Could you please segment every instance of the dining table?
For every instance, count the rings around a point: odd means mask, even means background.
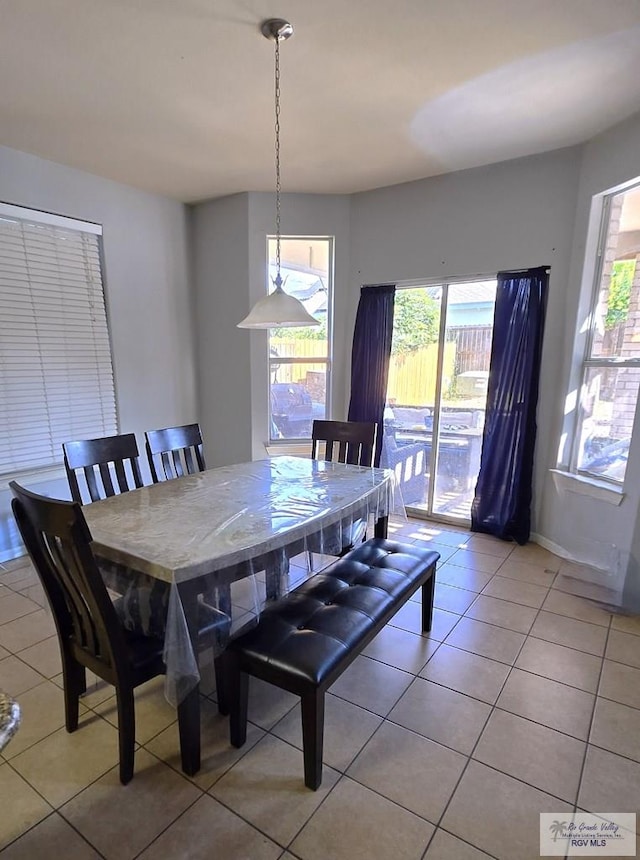
[[[117,566],[133,579],[137,576],[168,582],[170,591],[165,635],[166,697],[177,709],[183,772],[192,775],[200,769],[200,711],[198,651],[198,600],[216,601],[217,608],[230,615],[229,637],[257,621],[265,603],[286,593],[290,585],[290,564],[292,557],[309,571],[310,549],[336,555],[350,542],[358,524],[370,525],[376,537],[386,537],[389,514],[405,512],[393,471],[295,456],[277,456],[266,459],[225,466],[149,485],[86,505],[83,509],[92,537],[92,549],[98,561]],[[242,584],[243,599],[234,601],[232,588]]]

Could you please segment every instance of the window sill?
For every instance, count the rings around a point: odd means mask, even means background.
[[[569,492],[594,498],[619,507],[625,497],[622,487],[616,487],[606,482],[556,469],[550,469],[556,488]]]
[[[66,478],[66,473],[63,464],[52,464],[36,468],[32,468],[0,474],[0,480],[7,482],[10,480],[15,480],[19,483],[24,485],[43,483],[62,478]]]
[[[264,443],[265,449],[269,457],[280,456],[299,456],[309,458],[311,450],[311,440],[306,441],[276,442],[268,442]]]

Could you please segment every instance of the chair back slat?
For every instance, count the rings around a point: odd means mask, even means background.
[[[59,636],[75,650],[83,652],[95,665],[99,664],[108,672],[114,672],[117,662],[127,661],[124,633],[91,550],[91,536],[79,503],[55,500],[34,494],[13,482],[9,485],[13,493],[12,508],[22,538],[43,586],[54,617]]]
[[[164,480],[170,479],[172,477],[180,477],[184,475],[179,451],[172,451],[168,452],[162,452],[160,456],[160,462],[162,466],[162,475]]]
[[[134,433],[122,435],[88,440],[71,441],[63,443],[64,461],[72,497],[77,503],[83,503],[83,488],[92,502],[143,486],[139,465],[139,451]],[[80,486],[78,478],[81,473],[84,477],[84,488]]]
[[[103,488],[107,496],[112,496],[117,494],[113,484],[112,480],[110,467],[108,463],[98,463],[98,470]],[[117,474],[119,464],[115,464],[116,474]],[[118,485],[120,485],[120,480],[118,476]],[[92,472],[96,473],[92,466]]]
[[[100,645],[99,634],[95,627],[91,613],[83,594],[83,589],[77,583],[82,580],[81,569],[76,560],[73,565],[74,574],[67,564],[66,557],[73,555],[73,546],[63,546],[62,540],[58,538],[51,540],[43,533],[43,539],[54,563],[55,568],[63,585],[63,591],[70,616],[75,640],[81,647],[89,650],[96,655],[104,650]]]
[[[91,501],[96,501],[100,499],[101,495],[98,483],[96,480],[95,467],[93,465],[83,467],[82,472],[83,473],[90,497]],[[75,500],[81,500],[81,493],[79,488],[78,491],[78,498],[74,497]],[[113,495],[113,488],[111,488],[111,495]],[[109,495],[108,491],[105,491],[105,495]],[[78,486],[77,481],[76,482],[76,486]]]
[[[320,441],[325,443],[324,459],[328,461],[334,461],[356,465],[371,466],[373,462],[377,424],[370,422],[366,422],[315,420],[312,427],[312,458],[319,459]]]
[[[204,459],[202,438],[200,426],[196,423],[182,426],[147,431],[145,435],[145,446],[150,469],[154,483],[161,481],[173,479],[202,471],[206,468]]]
[[[65,455],[65,468],[70,489],[72,499],[79,501],[81,501],[81,492],[75,470],[68,467],[66,459],[66,452]]]
[[[125,470],[123,460],[114,461],[114,465],[119,491],[120,493],[129,491],[128,479]]]
[[[201,471],[194,463],[194,457],[192,451],[196,450],[196,454],[198,449],[186,448],[184,450],[184,456],[187,474],[191,474],[197,471]],[[180,462],[178,452],[174,452],[174,457]]]

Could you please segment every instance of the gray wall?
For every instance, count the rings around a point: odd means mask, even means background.
[[[365,283],[464,275],[550,264],[551,276],[538,415],[539,429],[535,476],[534,529],[542,538],[571,555],[594,537],[640,555],[640,434],[636,434],[630,460],[625,499],[617,506],[557,489],[549,470],[558,464],[558,444],[567,427],[565,396],[574,384],[579,355],[573,340],[588,300],[592,272],[584,264],[585,247],[593,238],[596,222],[591,197],[640,175],[640,114],[582,146],[351,196],[283,195],[283,234],[336,236],[334,379],[332,402],[335,418],[347,415],[351,339],[360,286]],[[263,456],[267,430],[267,366],[266,333],[238,330],[235,325],[264,291],[266,273],[266,235],[274,230],[273,194],[241,194],[193,207],[188,219],[183,205],[0,147],[0,200],[103,223],[107,286],[121,428],[141,433],[146,428],[199,419],[202,423],[211,466]],[[187,232],[191,235],[194,292],[189,291]]]
[[[207,461],[207,465],[215,466],[250,460],[252,420],[250,393],[252,384],[248,333],[237,328],[236,324],[249,312],[249,194],[239,194],[194,206],[191,210],[192,253],[196,322],[199,401]]]
[[[275,199],[273,194],[256,192],[227,197],[192,206],[191,214],[194,287],[197,318],[199,400],[205,436],[208,463],[220,465],[265,457],[268,434],[268,387],[267,332],[237,329],[237,324],[248,312],[253,303],[264,295],[266,284],[266,237],[275,231]],[[282,235],[335,236],[335,275],[334,328],[336,345],[332,399],[334,416],[341,415],[346,395],[344,345],[350,337],[347,327],[349,252],[349,198],[344,196],[285,194],[282,203]]]
[[[636,125],[630,123],[586,147],[576,147],[351,196],[283,195],[283,233],[336,236],[335,314],[333,415],[344,418],[348,402],[351,338],[361,284],[479,274],[549,264],[551,272],[538,416],[538,438],[535,469],[533,530],[557,550],[578,557],[590,540],[613,544],[628,551],[640,500],[632,486],[619,508],[588,497],[560,494],[549,471],[558,465],[558,444],[562,430],[569,372],[580,356],[572,348],[582,280],[582,269],[591,195],[640,173],[633,163],[635,151],[628,139]],[[267,341],[265,332],[244,332],[234,327],[264,290],[266,261],[265,235],[273,232],[273,195],[252,193],[194,207],[195,273],[199,326],[200,400],[206,425],[217,429],[208,446],[220,463],[264,456],[267,430]],[[209,368],[224,365],[228,372],[217,375]],[[617,147],[623,152],[615,168],[608,163],[617,157]],[[207,304],[216,296],[215,309]]]
[[[535,473],[534,526],[541,520],[540,503],[549,466],[555,465],[555,443],[551,433],[564,397],[558,370],[563,365],[565,297],[570,262],[581,152],[576,147],[356,195],[352,200],[350,332],[353,328],[359,286],[364,283],[482,274],[549,264],[551,269],[538,416],[539,427]]]
[[[566,289],[561,336],[564,343],[563,363],[559,366],[560,374],[559,409],[564,407],[564,395],[578,389],[580,361],[584,344],[579,332],[584,330],[593,285],[594,267],[593,252],[599,225],[599,205],[592,203],[593,197],[640,176],[640,113],[595,138],[584,147],[575,217],[575,230],[569,278]],[[640,433],[635,432],[630,450],[623,501],[617,505],[559,488],[551,478],[546,483],[538,532],[573,555],[581,557],[583,547],[597,543],[618,547],[623,564],[633,542],[636,557],[640,558],[640,532],[638,522],[640,499]],[[569,404],[564,417],[561,413],[551,428],[552,437],[558,445],[562,438],[570,438],[574,424],[575,413]],[[569,457],[566,445],[559,453],[559,463],[564,465]]]
[[[144,430],[198,419],[197,411],[192,305],[188,269],[187,210],[182,204],[0,146],[0,201],[100,223],[103,227],[106,297],[113,351],[118,413],[121,430],[137,432],[141,441]],[[62,492],[67,484],[49,473],[40,486],[26,477],[24,482],[40,491]],[[0,486],[0,530],[8,528],[9,492]]]

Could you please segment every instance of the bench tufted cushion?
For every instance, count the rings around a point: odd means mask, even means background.
[[[439,553],[408,544],[377,538],[361,544],[285,597],[275,602],[263,612],[257,625],[233,641],[225,654],[225,662],[230,714],[230,738],[233,746],[240,747],[246,742],[249,676],[253,675],[300,696],[301,706],[305,785],[314,790],[321,786],[325,692],[417,588],[422,587],[422,628],[425,632],[431,629],[436,564],[439,558]]]
[[[290,688],[320,687],[340,672],[343,662],[349,662],[421,584],[433,574],[439,553],[412,545],[384,539],[372,539],[360,545],[265,610],[261,615],[258,625],[238,638],[230,647],[241,656],[242,668],[265,679],[287,676]]]

